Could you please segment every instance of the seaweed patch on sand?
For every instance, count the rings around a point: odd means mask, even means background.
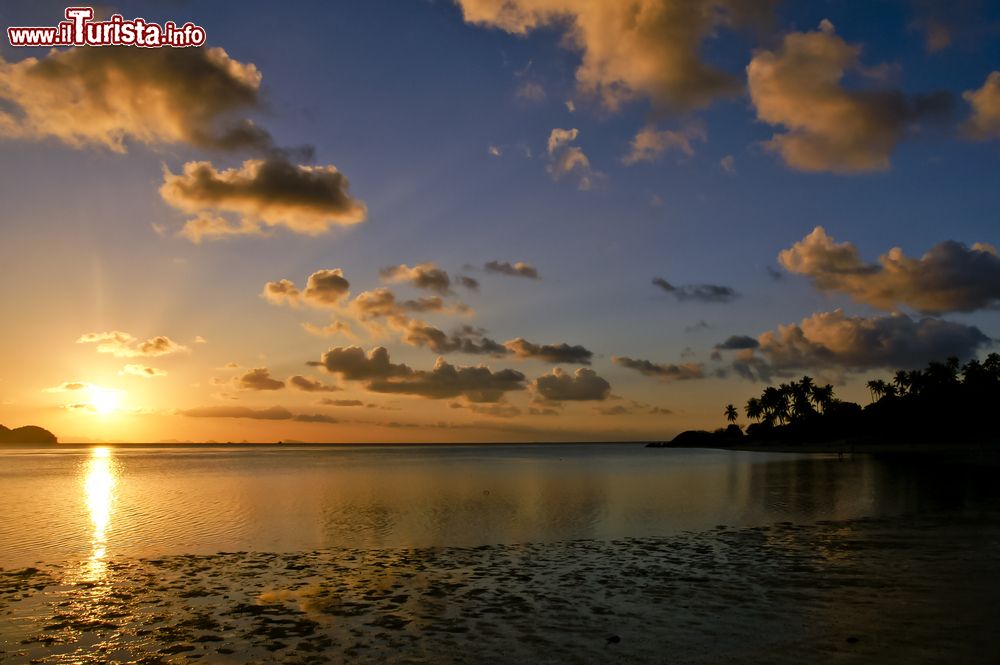
[[[656,538],[454,548],[369,550],[337,549],[299,553],[240,552],[112,561],[96,572],[85,563],[0,571],[0,658],[3,662],[102,663],[543,662],[599,663],[616,662],[912,662],[945,653],[954,662],[989,659],[1000,654],[1000,637],[990,629],[1000,603],[1000,521],[981,515],[974,520],[900,518],[715,530]]]

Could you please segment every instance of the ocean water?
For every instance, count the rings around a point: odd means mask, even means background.
[[[335,548],[443,547],[653,537],[725,527],[757,526],[785,522],[800,524],[937,511],[975,512],[994,499],[993,466],[903,461],[862,456],[649,449],[636,445],[560,445],[376,446],[110,446],[6,447],[0,450],[0,568],[22,567],[37,562],[108,561],[116,558],[243,551],[290,552]]]

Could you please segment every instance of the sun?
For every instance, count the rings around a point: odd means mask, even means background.
[[[98,414],[103,415],[108,415],[113,413],[118,410],[120,398],[119,392],[115,390],[96,386],[90,386],[89,391],[90,403]]]

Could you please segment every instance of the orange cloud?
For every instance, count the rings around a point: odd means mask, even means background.
[[[544,400],[552,402],[571,401],[603,401],[610,396],[611,386],[606,380],[597,375],[595,371],[588,368],[579,368],[571,375],[557,367],[552,369],[551,372],[535,379],[532,386],[538,396]]]
[[[270,376],[270,371],[266,368],[255,368],[249,370],[243,375],[234,378],[233,382],[236,387],[241,390],[262,391],[270,391],[284,389],[285,383]]]
[[[779,154],[788,166],[798,170],[852,173],[889,169],[891,153],[903,136],[907,124],[915,119],[945,110],[951,100],[948,96],[935,95],[909,100],[897,90],[848,90],[842,86],[842,80],[847,72],[857,72],[871,80],[882,79],[883,68],[865,68],[860,61],[861,47],[849,44],[835,34],[833,25],[824,19],[818,31],[786,34],[780,49],[773,51],[763,50],[756,52],[747,68],[749,91],[759,119],[769,124],[783,126],[788,131],[774,135],[766,146]]]
[[[144,378],[153,378],[167,376],[167,372],[161,369],[138,364],[128,364],[123,367],[121,374],[137,376]]]
[[[844,293],[859,302],[890,311],[906,306],[923,313],[966,312],[996,307],[1000,302],[1000,259],[995,248],[978,242],[970,247],[954,241],[940,242],[918,259],[905,256],[901,248],[896,247],[879,257],[878,265],[863,262],[855,245],[848,242],[837,243],[819,226],[803,239],[778,255],[779,263],[788,271],[810,277],[817,289]]]
[[[768,16],[774,2],[737,0],[458,0],[466,22],[500,29],[516,35],[523,35],[540,28],[554,27],[564,33],[563,44],[581,53],[582,61],[576,73],[577,88],[583,93],[597,96],[608,109],[617,110],[626,102],[639,98],[649,98],[657,106],[683,110],[704,106],[718,96],[737,93],[740,86],[736,78],[703,62],[700,56],[701,43],[722,27],[738,27],[749,20]]]
[[[524,375],[514,370],[504,369],[495,372],[484,366],[453,366],[439,357],[432,371],[415,370],[404,364],[391,363],[388,351],[383,347],[375,347],[367,354],[359,346],[332,348],[323,354],[321,361],[316,364],[348,380],[366,381],[366,389],[372,392],[413,395],[433,399],[453,398],[463,396],[471,402],[498,402],[506,392],[524,389]]]
[[[434,263],[423,263],[412,267],[404,264],[382,268],[379,272],[380,276],[386,281],[395,283],[408,282],[418,288],[434,291],[442,295],[448,295],[451,290],[451,280],[447,272],[439,268]]]
[[[352,225],[363,221],[367,213],[366,204],[350,195],[348,179],[333,166],[314,166],[293,164],[281,153],[273,153],[265,159],[245,160],[240,168],[218,170],[209,162],[187,162],[179,175],[165,169],[160,194],[166,203],[185,212],[201,215],[223,213],[231,213],[241,218],[240,225],[220,232],[217,221],[201,222],[211,233],[189,231],[186,235],[192,239],[259,232],[261,224],[285,227],[292,231],[308,235],[320,235],[334,226]]]
[[[969,136],[978,140],[985,140],[1000,139],[1000,71],[993,71],[989,75],[980,89],[963,92],[963,97],[972,107],[973,113],[965,125],[965,129]]]
[[[550,344],[536,344],[519,337],[504,343],[504,347],[510,351],[517,357],[523,359],[534,359],[555,364],[576,364],[589,365],[593,356],[591,351],[580,345],[570,345],[566,343]]]
[[[668,364],[654,363],[647,360],[626,357],[612,356],[612,363],[637,371],[646,376],[659,378],[663,381],[675,381],[699,379],[704,377],[702,365],[696,363]]]
[[[339,301],[349,293],[350,285],[349,281],[345,278],[342,270],[338,268],[319,270],[313,273],[308,278],[304,291],[300,291],[291,280],[284,279],[266,284],[261,296],[271,303],[276,305],[287,304],[294,306],[304,303],[314,307],[323,308],[335,306]]]
[[[893,368],[921,366],[927,362],[950,356],[968,358],[991,340],[976,327],[934,318],[913,319],[905,315],[896,315],[870,318],[847,315],[840,309],[830,312],[816,313],[796,324],[781,325],[774,331],[768,331],[758,337],[760,358],[753,349],[744,350],[734,363],[735,370],[747,377],[768,379],[771,374],[792,370],[831,368],[851,370],[863,370],[884,367]]]
[[[571,129],[556,128],[551,130],[547,146],[547,152],[549,159],[548,172],[557,180],[567,175],[575,175],[578,179],[578,185],[580,190],[589,190],[593,186],[593,182],[597,174],[591,168],[589,159],[580,147],[573,144],[579,134],[579,130],[575,128]]]
[[[157,336],[144,341],[140,341],[128,333],[119,331],[85,333],[75,341],[79,344],[97,344],[96,350],[100,353],[112,354],[116,357],[156,357],[188,350],[185,346],[179,344],[166,336]]]
[[[38,140],[51,137],[77,148],[96,145],[121,153],[126,152],[126,139],[148,144],[187,143],[202,147],[225,148],[269,147],[270,137],[246,118],[234,118],[233,113],[258,107],[261,75],[253,64],[236,62],[222,48],[142,49],[119,47],[59,49],[53,49],[42,59],[31,57],[12,63],[0,59],[0,99],[8,104],[0,105],[0,136]]]
[[[707,137],[703,123],[693,122],[678,130],[658,130],[654,127],[648,126],[641,129],[631,141],[629,154],[622,158],[622,162],[626,165],[633,165],[640,162],[654,162],[670,150],[675,150],[689,157],[694,155],[693,141],[705,141]]]

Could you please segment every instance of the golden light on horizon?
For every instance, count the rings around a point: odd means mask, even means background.
[[[86,502],[93,528],[92,551],[88,564],[90,575],[94,578],[102,577],[106,569],[105,558],[107,546],[107,534],[110,529],[116,478],[110,450],[105,447],[95,447],[91,453],[91,457],[88,461],[84,484]]]

